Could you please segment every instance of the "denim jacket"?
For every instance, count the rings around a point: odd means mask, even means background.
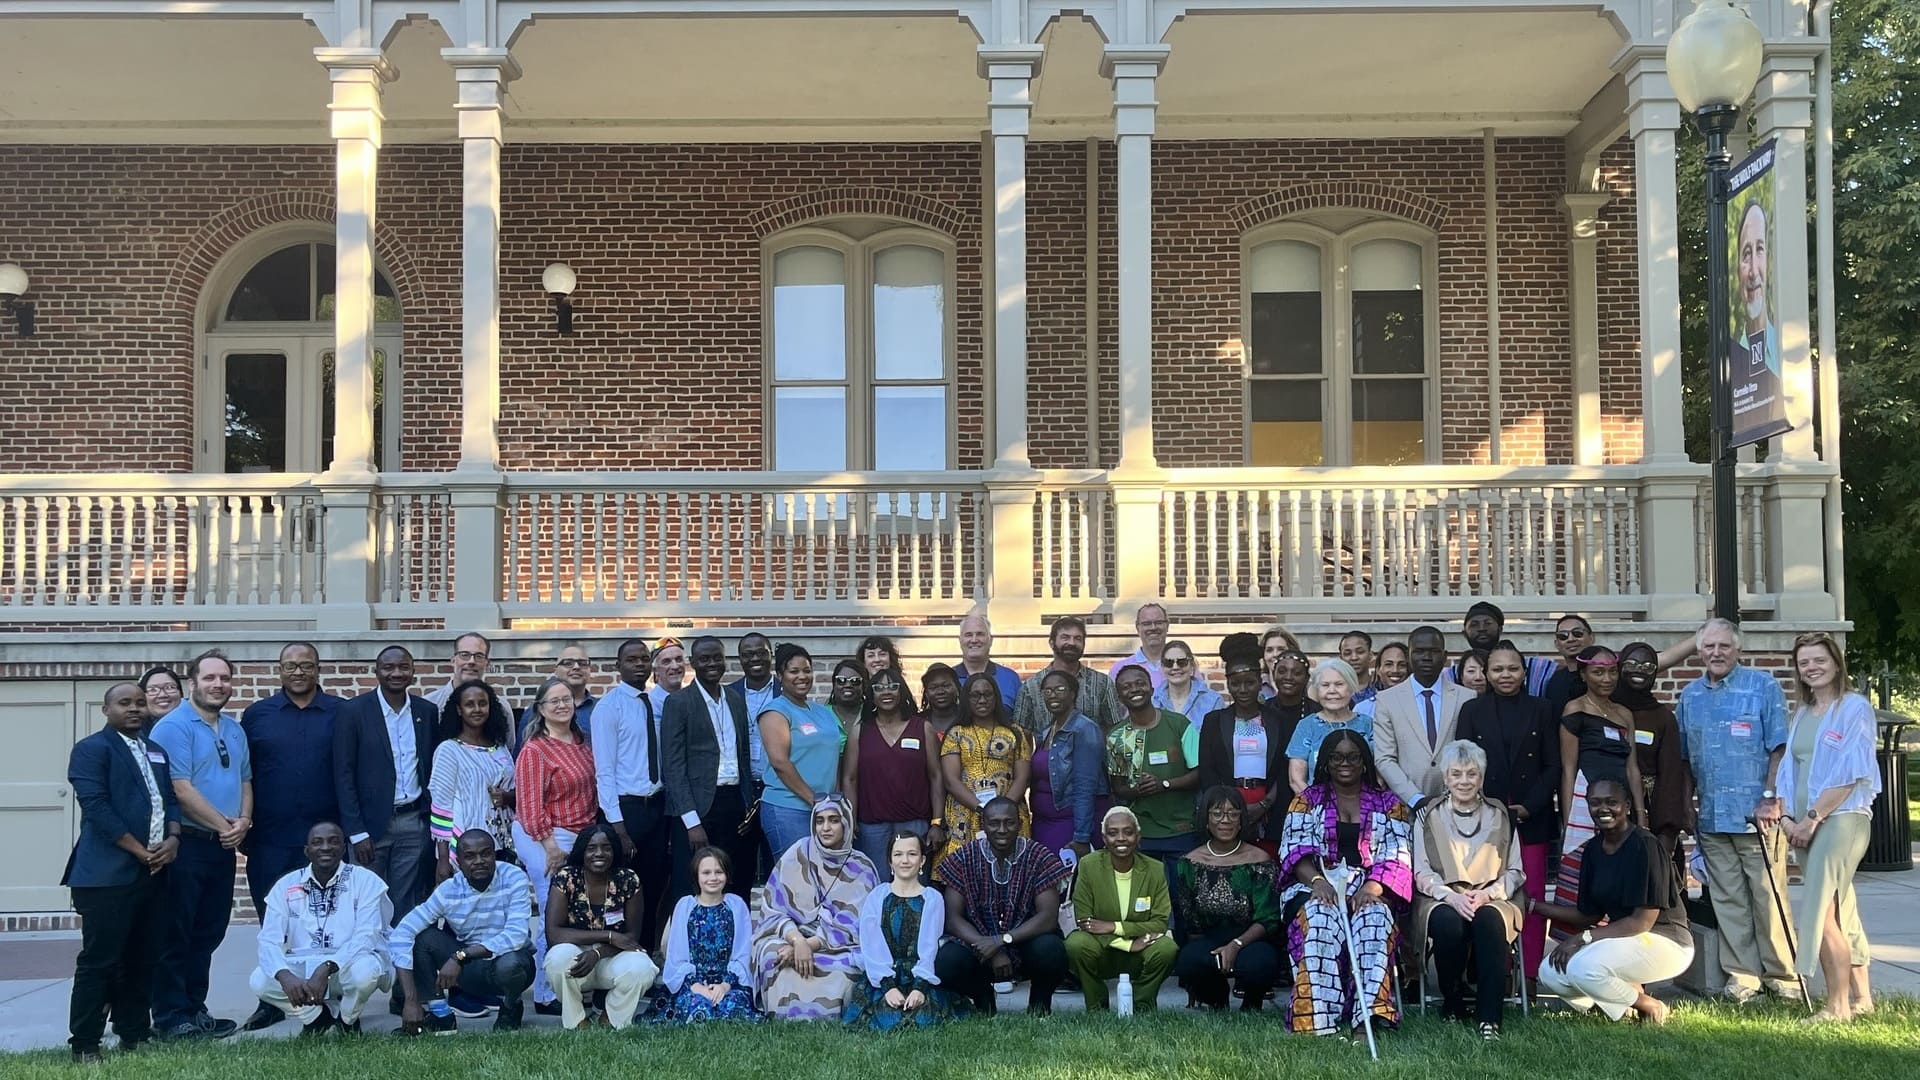
[[[1049,782],[1056,804],[1071,804],[1074,819],[1073,838],[1076,842],[1091,843],[1096,824],[1094,818],[1095,802],[1104,787],[1104,739],[1097,725],[1076,711],[1067,721],[1053,732],[1048,745],[1048,766]]]

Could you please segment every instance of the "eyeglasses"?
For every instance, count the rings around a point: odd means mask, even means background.
[[[1572,630],[1555,630],[1554,635],[1555,639],[1561,641],[1568,641],[1591,637],[1590,631],[1583,629],[1574,629]]]
[[[320,666],[314,662],[283,662],[280,666],[282,672],[290,674],[314,674],[318,672]]]
[[[1208,811],[1208,820],[1221,821],[1228,821],[1242,818],[1244,812],[1232,806],[1214,808]]]
[[[478,652],[467,650],[463,650],[454,652],[454,660],[463,662],[487,661],[489,653],[484,652]]]
[[[885,693],[899,693],[904,689],[903,684],[897,683],[887,683],[884,682],[872,684],[871,688],[874,694],[878,695]]]
[[[572,669],[589,667],[591,664],[591,660],[586,658],[561,658],[556,661],[556,666]]]
[[[568,697],[555,699],[549,699],[541,703],[541,708],[546,708],[563,705],[570,709],[575,707],[574,699],[569,695]]]
[[[1183,669],[1192,667],[1194,662],[1191,657],[1171,657],[1164,660],[1164,666],[1175,669]]]
[[[1658,669],[1656,663],[1647,661],[1630,661],[1620,664],[1621,670],[1631,673],[1640,674],[1651,674],[1656,673]]]
[[[220,764],[223,769],[231,767],[231,761],[228,747],[223,738],[216,741],[216,748]]]
[[[1351,753],[1329,754],[1325,760],[1332,765],[1362,765],[1366,762],[1362,755]]]
[[[833,685],[841,687],[861,686],[865,684],[865,678],[858,676],[835,676],[833,679]]]

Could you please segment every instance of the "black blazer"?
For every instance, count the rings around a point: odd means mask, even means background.
[[[137,771],[136,759],[117,731],[107,727],[75,744],[71,752],[67,778],[82,812],[80,833],[59,883],[78,888],[135,884],[148,872],[143,863],[117,845],[119,837],[129,834],[145,845],[152,806],[145,782]],[[182,819],[171,784],[170,770],[166,753],[157,743],[147,742],[146,763],[151,768],[162,799],[164,822],[177,825]]]
[[[661,776],[670,815],[676,819],[691,811],[704,819],[711,811],[718,791],[719,743],[716,738],[704,695],[695,681],[667,697],[661,721]],[[753,797],[755,779],[751,774],[751,754],[744,696],[726,692],[724,687],[721,696],[733,721],[740,795],[746,801]]]
[[[1516,825],[1523,844],[1549,843],[1557,833],[1559,820],[1554,807],[1560,776],[1558,725],[1546,700],[1525,693],[1505,698],[1490,690],[1463,703],[1456,722],[1455,738],[1474,742],[1485,752],[1488,762],[1482,790],[1490,798],[1527,809],[1528,819]]]
[[[384,720],[384,713],[377,689],[352,699],[341,709],[335,721],[332,757],[334,782],[344,830],[349,838],[365,832],[375,843],[385,837],[393,810],[393,795],[396,783],[395,763]],[[437,712],[430,700],[409,695],[415,735],[418,781],[425,798],[438,734]]]
[[[1290,719],[1277,712],[1268,702],[1260,705],[1260,718],[1267,734],[1267,777],[1276,792],[1266,822],[1270,829],[1269,836],[1278,837],[1280,824],[1294,796],[1289,777],[1287,747],[1299,722],[1298,716]],[[1201,722],[1198,769],[1200,795],[1214,785],[1232,786],[1235,777],[1233,745],[1234,709],[1229,706],[1206,713]]]

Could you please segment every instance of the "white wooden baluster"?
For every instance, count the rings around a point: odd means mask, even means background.
[[[1640,594],[1641,590],[1638,553],[1640,549],[1637,506],[1637,491],[1632,488],[1622,488],[1622,495],[1625,500],[1626,536],[1621,562],[1625,572],[1626,592],[1630,595]]]

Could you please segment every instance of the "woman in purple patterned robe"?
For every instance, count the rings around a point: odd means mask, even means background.
[[[762,1009],[776,1020],[839,1019],[858,979],[865,978],[857,942],[861,905],[876,886],[877,874],[870,860],[854,848],[851,810],[843,796],[831,794],[817,798],[812,811],[812,832],[781,855],[754,918],[752,965]]]

